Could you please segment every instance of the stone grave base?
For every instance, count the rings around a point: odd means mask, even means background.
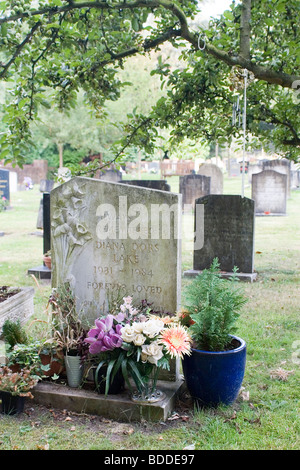
[[[28,270],[27,273],[29,275],[33,275],[38,279],[51,279],[51,270],[45,266],[43,265],[41,266],[35,267]]]
[[[20,320],[21,324],[25,324],[34,313],[34,287],[21,287],[18,293],[10,297],[5,301],[0,303],[0,337],[1,335],[1,330],[4,323],[7,319],[14,321]],[[13,289],[17,287],[12,287]]]
[[[251,282],[255,281],[257,277],[257,273],[255,272],[253,273],[237,273],[237,277],[240,281]],[[185,276],[183,277],[196,277],[197,275],[202,273],[202,271],[200,270],[195,270],[191,269],[191,270],[184,271],[183,275]],[[222,278],[229,278],[233,276],[233,272],[222,272],[220,273]]]
[[[41,382],[33,389],[34,403],[59,409],[64,409],[75,412],[102,416],[111,419],[124,422],[134,421],[139,422],[143,420],[151,421],[155,422],[160,421],[165,421],[170,415],[175,407],[176,397],[183,385],[185,380],[181,379],[175,382],[165,381],[158,381],[158,388],[165,393],[165,398],[158,402],[150,404],[142,404],[131,401],[130,392],[127,390],[117,395],[109,395],[107,396],[99,394],[93,390],[88,390],[80,388],[71,388],[63,384],[55,384],[51,382]]]

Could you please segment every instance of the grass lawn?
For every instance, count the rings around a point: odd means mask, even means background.
[[[166,423],[119,423],[96,416],[89,416],[35,406],[28,399],[24,413],[16,417],[0,416],[0,450],[22,449],[105,450],[180,450],[192,445],[197,450],[298,450],[300,433],[299,406],[299,366],[300,334],[299,323],[300,237],[300,219],[299,215],[300,191],[293,191],[287,205],[287,217],[256,217],[255,254],[255,268],[258,274],[257,282],[243,284],[248,299],[238,323],[238,335],[245,339],[247,346],[247,366],[241,394],[233,406],[198,411],[185,395],[178,402],[176,411]],[[42,264],[43,241],[36,228],[37,217],[41,195],[37,186],[32,190],[11,194],[11,210],[0,213],[0,230],[6,234],[0,238],[0,285],[23,286],[35,286],[35,318],[44,319],[47,300],[51,289],[48,281],[38,281],[26,274],[28,269]],[[241,178],[225,178],[224,194],[241,194]],[[183,243],[182,271],[192,267],[192,244]],[[173,191],[177,191],[179,178],[173,177],[169,179]],[[192,226],[192,219],[189,215],[184,221],[185,226]],[[245,195],[250,197],[250,187],[245,187]],[[182,279],[183,290],[188,280]],[[39,334],[34,329],[31,334]]]

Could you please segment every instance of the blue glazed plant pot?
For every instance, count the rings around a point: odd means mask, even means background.
[[[237,397],[243,381],[246,363],[246,344],[244,340],[232,335],[232,343],[234,343],[234,349],[216,352],[193,349],[191,356],[185,356],[182,362],[184,375],[187,387],[190,394],[200,406],[206,407],[208,406],[215,407],[222,404],[227,405],[233,404]]]

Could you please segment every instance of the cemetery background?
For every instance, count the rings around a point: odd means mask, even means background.
[[[291,196],[287,201],[287,217],[256,217],[255,268],[258,273],[258,281],[244,286],[249,301],[243,310],[238,332],[248,343],[248,354],[243,393],[233,408],[195,412],[183,396],[174,415],[164,424],[139,423],[121,424],[103,420],[99,416],[93,419],[69,413],[29,406],[28,415],[12,419],[0,417],[0,448],[31,448],[92,449],[180,449],[193,444],[196,449],[293,449],[299,448],[299,417],[297,413],[299,362],[296,355],[299,348],[299,333],[298,302],[300,234],[298,209],[300,200],[300,191],[292,191]],[[15,285],[31,285],[35,287],[35,317],[43,318],[50,289],[48,281],[39,281],[38,285],[26,274],[29,267],[42,262],[42,237],[36,236],[36,221],[40,200],[39,186],[35,185],[33,190],[14,193],[10,196],[13,210],[1,213],[1,228],[6,233],[0,240],[0,274],[2,284]],[[225,179],[224,194],[240,194],[240,177]],[[192,246],[183,246],[182,272],[192,266]],[[172,191],[178,191],[179,178],[174,177],[167,179]],[[193,226],[193,216],[187,213],[184,224]],[[245,196],[250,197],[250,187],[246,187]],[[149,180],[154,175],[142,175]],[[183,278],[182,285],[190,281]]]

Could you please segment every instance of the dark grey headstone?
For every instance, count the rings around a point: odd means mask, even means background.
[[[50,213],[50,193],[44,193],[43,196],[43,253],[47,253],[51,248],[51,234]]]
[[[10,201],[10,197],[9,178],[9,170],[0,169],[0,197],[3,198],[3,197],[9,201]]]
[[[179,181],[179,191],[182,196],[182,200],[183,208],[185,204],[186,205],[190,205],[193,207],[196,199],[210,193],[211,178],[210,176],[198,175],[193,174],[191,175],[180,176]]]
[[[38,219],[37,228],[43,228],[43,254],[47,253],[51,248],[51,235],[50,212],[50,193],[43,193],[43,197],[40,202],[40,209]],[[43,264],[29,269],[27,273],[34,276],[39,279],[51,279],[51,270]]]
[[[125,184],[132,185],[152,189],[166,191],[170,191],[171,189],[169,184],[164,180],[124,180],[121,182]]]
[[[236,195],[208,195],[196,200],[196,204],[204,205],[204,219],[202,222],[204,225],[204,243],[202,248],[194,251],[194,270],[201,270],[209,268],[214,258],[218,257],[221,271],[232,272],[235,265],[241,273],[254,273],[254,223],[255,219],[254,208],[254,200]],[[196,222],[200,222],[195,220],[195,230],[196,228]]]
[[[252,176],[252,198],[255,202],[255,211],[257,215],[286,215],[286,207],[288,187],[287,175],[271,170],[265,170]]]

